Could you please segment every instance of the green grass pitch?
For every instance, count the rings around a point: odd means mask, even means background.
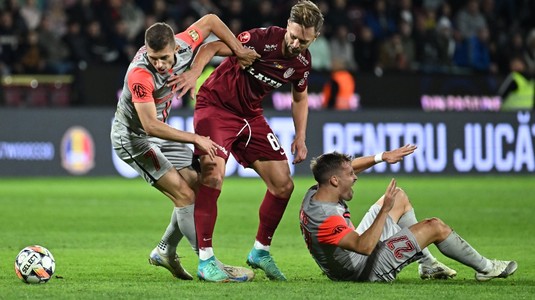
[[[0,186],[0,299],[50,298],[55,299],[347,299],[535,299],[535,176],[433,177],[398,176],[398,183],[409,195],[419,219],[434,216],[439,217],[452,227],[481,253],[489,258],[516,259],[520,267],[512,277],[481,283],[474,281],[474,271],[445,257],[432,245],[430,250],[441,260],[458,271],[458,277],[445,281],[425,281],[418,279],[416,263],[405,268],[394,283],[350,283],[332,282],[323,276],[308,253],[299,231],[298,212],[302,196],[313,183],[312,178],[296,178],[294,194],[273,241],[272,253],[279,266],[288,277],[288,282],[269,282],[260,271],[251,283],[216,284],[201,282],[196,278],[187,282],[174,279],[165,269],[151,266],[147,263],[148,254],[160,239],[169,220],[172,207],[171,202],[141,179],[99,178],[1,178]],[[219,259],[228,264],[245,266],[245,258],[253,243],[258,221],[258,207],[266,189],[260,179],[227,178],[218,205],[219,213],[214,240],[215,252]],[[20,249],[30,244],[42,244],[54,254],[56,261],[56,274],[48,283],[41,285],[26,285],[17,278],[13,269],[14,258]],[[353,220],[356,224],[365,211],[384,191],[390,178],[381,176],[361,175],[355,189],[355,197],[350,203]],[[196,269],[196,256],[184,238],[178,250],[185,267],[193,274]]]

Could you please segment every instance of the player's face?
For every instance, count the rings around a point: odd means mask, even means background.
[[[161,50],[157,51],[147,46],[147,56],[149,61],[152,65],[157,71],[158,73],[162,74],[166,74],[173,66],[175,62],[175,53],[178,49],[178,46],[170,45]]]
[[[287,31],[284,37],[284,44],[285,56],[294,57],[298,55],[303,51],[309,47],[312,42],[316,39],[317,35],[314,27],[310,27],[306,28],[294,22],[288,21],[287,27]]]
[[[357,177],[354,172],[351,166],[350,162],[345,162],[342,166],[341,172],[337,176],[338,182],[339,196],[340,200],[348,201],[352,199],[353,195],[353,186],[357,179]]]

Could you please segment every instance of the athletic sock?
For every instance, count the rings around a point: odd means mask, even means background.
[[[403,214],[398,221],[398,225],[402,228],[410,227],[418,222],[413,208],[411,208],[411,209]],[[427,247],[423,249],[422,250],[423,257],[419,260],[418,259],[418,263],[426,265],[431,265],[434,261],[435,263],[436,259],[430,252]]]
[[[175,255],[177,246],[181,239],[182,239],[183,235],[178,225],[176,216],[175,211],[173,211],[170,222],[166,230],[163,235],[161,240],[158,245],[158,248],[168,255]]]
[[[446,256],[473,268],[474,269],[479,272],[483,272],[488,271],[490,266],[492,265],[489,260],[481,255],[467,242],[459,236],[456,232],[452,231],[450,235],[443,241],[437,244],[436,245],[440,252]]]
[[[193,250],[198,253],[194,217],[194,204],[183,207],[175,207],[174,212],[177,222],[179,228],[181,232],[188,240]]]
[[[281,220],[288,203],[289,199],[278,198],[272,194],[267,190],[259,210],[259,216],[260,222],[256,237],[256,240],[260,242],[263,245],[267,246],[271,245],[271,240],[277,227]]]
[[[259,250],[270,251],[270,246],[268,245],[264,245],[257,240],[256,240],[253,247],[255,248],[253,249]]]
[[[200,248],[199,251],[199,258],[201,261],[205,261],[209,259],[214,256],[213,248],[211,247],[206,247],[204,248]]]
[[[195,225],[197,240],[197,246],[199,249],[212,247],[212,238],[217,217],[217,200],[221,192],[222,191],[201,184],[197,193],[196,202],[194,206],[194,213]]]

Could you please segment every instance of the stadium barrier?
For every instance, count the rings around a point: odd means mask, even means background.
[[[485,112],[428,112],[408,110],[371,110],[358,112],[310,111],[307,142],[309,152],[307,161],[297,165],[289,164],[293,175],[309,175],[309,159],[325,152],[336,151],[355,156],[370,155],[407,144],[417,144],[419,150],[396,165],[379,164],[367,171],[372,174],[450,175],[467,174],[473,175],[494,174],[532,174],[535,170],[535,123],[532,118],[532,112],[505,113]],[[6,108],[0,110],[0,176],[116,176],[137,177],[135,173],[113,154],[109,137],[114,108],[94,108],[18,109]],[[265,114],[291,162],[293,158],[290,147],[293,137],[293,123],[289,113],[270,110]],[[192,111],[175,109],[168,120],[171,125],[182,130],[192,131]],[[227,176],[253,177],[255,172],[242,168],[232,158],[227,165]]]

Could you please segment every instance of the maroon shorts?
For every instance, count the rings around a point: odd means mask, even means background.
[[[217,155],[227,160],[230,152],[240,164],[245,167],[249,167],[252,163],[258,160],[274,160],[276,161],[287,160],[285,152],[276,136],[268,124],[263,115],[256,116],[252,118],[242,118],[224,109],[211,106],[209,107],[197,108],[194,112],[194,125],[195,133],[204,136],[208,136],[223,148],[217,151]],[[205,153],[195,148],[194,155],[204,155]]]

